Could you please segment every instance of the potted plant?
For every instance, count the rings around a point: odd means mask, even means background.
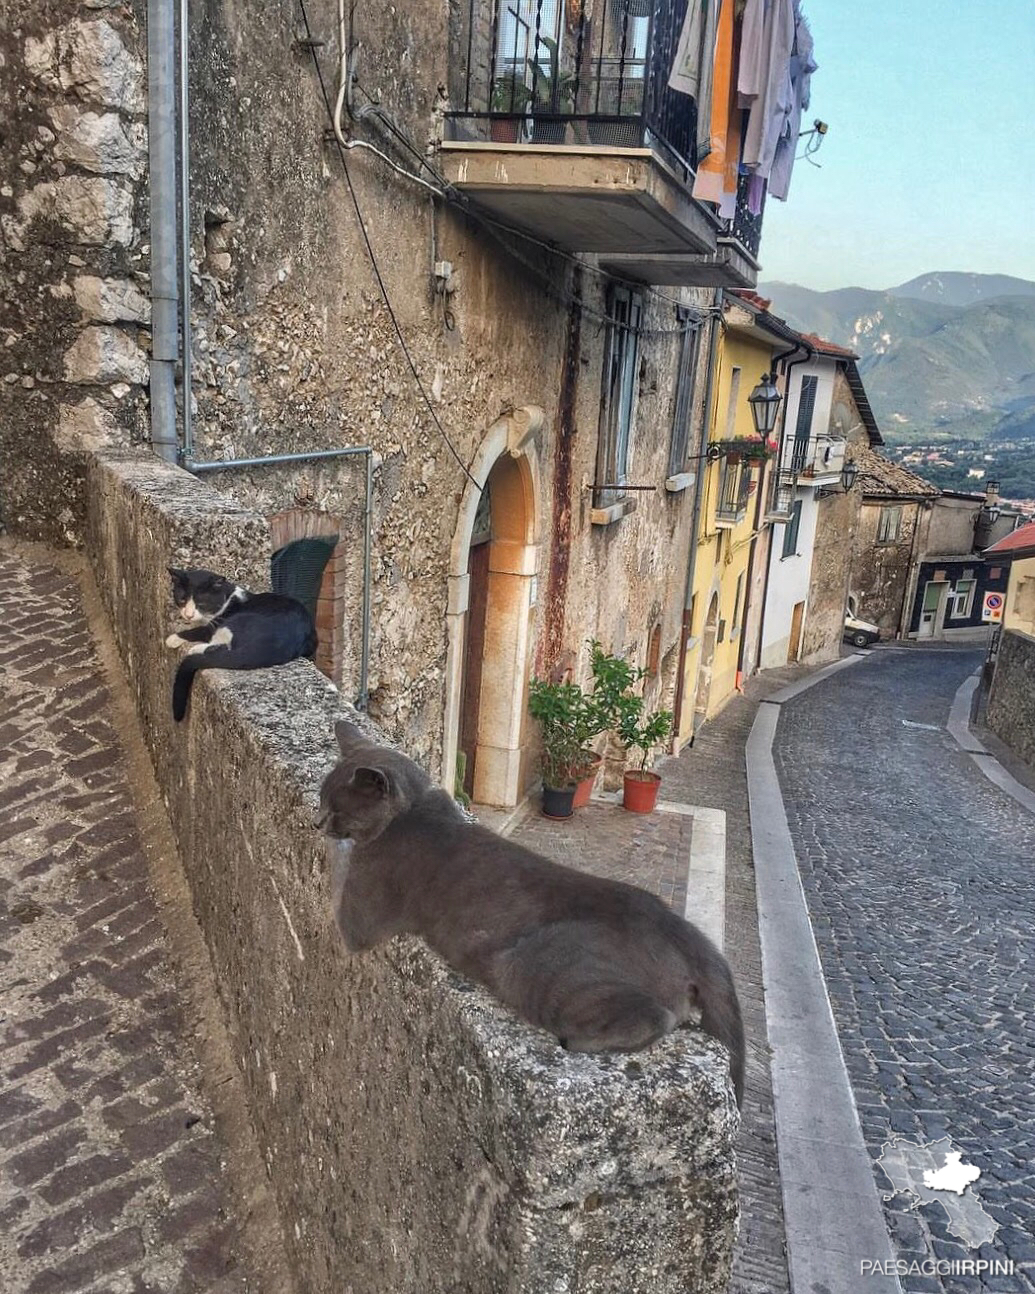
[[[566,104],[570,108],[574,101],[577,82],[575,74],[560,70],[558,44],[556,40],[547,36],[539,36],[539,44],[547,50],[550,68],[549,74],[544,70],[538,59],[528,60],[534,83],[531,99],[533,116],[544,114],[552,119],[535,119],[533,127],[533,142],[546,143],[559,143],[563,141],[567,122],[552,120],[562,113]]]
[[[496,142],[517,142],[519,131],[531,98],[531,91],[515,70],[508,70],[495,79],[490,100],[490,112],[508,115],[495,117],[490,120],[490,138]]]
[[[655,807],[661,781],[660,775],[646,769],[646,764],[654,747],[666,738],[672,729],[673,714],[663,709],[644,716],[644,697],[634,694],[628,694],[620,700],[617,730],[619,739],[626,750],[635,748],[641,751],[639,768],[626,771],[624,775],[623,807],[633,812],[650,813]]]
[[[529,691],[529,713],[540,723],[542,742],[543,814],[552,818],[566,818],[572,815],[581,750],[580,745],[585,698],[581,689],[575,683],[558,683],[533,677]]]

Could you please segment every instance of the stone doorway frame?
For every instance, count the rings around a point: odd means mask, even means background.
[[[493,486],[493,528],[489,564],[489,595],[473,789],[475,802],[509,808],[518,803],[522,792],[524,701],[531,650],[531,612],[535,599],[541,490],[534,438],[545,422],[542,408],[525,405],[506,414],[489,427],[475,456],[459,507],[457,523],[450,549],[446,619],[447,639],[441,785],[451,794],[455,786],[470,587],[468,557],[478,503],[491,473],[501,461],[511,466]]]

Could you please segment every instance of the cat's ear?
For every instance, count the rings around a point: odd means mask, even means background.
[[[357,726],[345,720],[339,720],[335,725],[335,735],[342,753],[347,754],[351,752],[357,743],[364,743],[369,741]]]
[[[353,774],[352,786],[361,792],[374,798],[387,798],[391,791],[391,783],[387,774],[381,769],[373,767],[358,767]]]
[[[185,582],[187,574],[185,570],[169,566],[167,570],[175,585],[176,584]]]

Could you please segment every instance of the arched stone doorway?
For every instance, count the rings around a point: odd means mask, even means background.
[[[702,647],[694,714],[694,728],[695,732],[707,719],[719,617],[719,596],[717,591],[712,594],[702,635]]]
[[[458,751],[466,755],[468,792],[477,803],[509,807],[519,802],[526,780],[525,712],[535,598],[538,475],[531,440],[542,424],[542,410],[528,407],[513,411],[490,427],[477,456],[463,497],[452,547],[447,616],[447,675],[443,749],[442,784],[448,791],[455,788]]]

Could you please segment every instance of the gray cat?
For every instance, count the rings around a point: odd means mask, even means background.
[[[353,725],[341,720],[335,727],[342,758],[321,785],[322,828],[335,840],[351,842],[349,855],[337,868],[333,897],[337,923],[348,950],[360,953],[397,934],[418,934],[457,971],[480,983],[527,1021],[552,1033],[572,1052],[633,1051],[647,1047],[675,1028],[700,1017],[701,1026],[728,1048],[738,1106],[743,1097],[744,1035],[738,1000],[729,966],[708,938],[643,889],[579,872],[553,862],[464,818],[454,801],[406,756],[370,741]]]

